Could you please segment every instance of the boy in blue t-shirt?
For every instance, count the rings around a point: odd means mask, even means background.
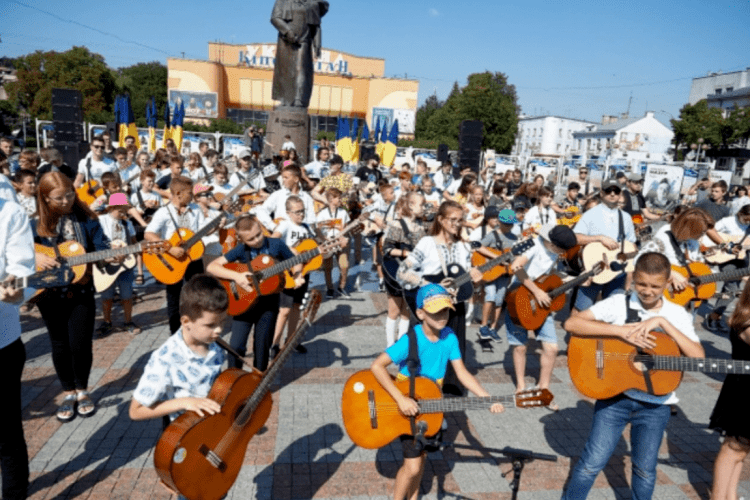
[[[451,363],[459,381],[471,392],[480,397],[485,397],[490,395],[466,368],[462,360],[455,333],[447,326],[450,310],[454,309],[451,296],[446,289],[437,284],[429,284],[419,289],[416,301],[417,308],[416,315],[422,324],[415,326],[419,364],[419,376],[431,379],[441,385],[449,362]],[[417,402],[400,392],[386,369],[392,363],[399,365],[398,381],[408,380],[409,374],[406,363],[409,353],[409,335],[404,335],[373,362],[371,370],[375,377],[397,403],[401,413],[407,416],[418,415],[419,409]],[[402,439],[404,462],[397,474],[393,499],[416,499],[423,471],[426,452],[415,447],[412,436]],[[504,409],[502,404],[496,403],[489,410],[494,413],[501,413]]]

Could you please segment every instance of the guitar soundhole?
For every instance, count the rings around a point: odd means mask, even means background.
[[[186,449],[184,447],[180,447],[175,451],[173,461],[178,464],[182,463],[185,460],[187,453]]]
[[[460,271],[458,267],[458,266],[453,265],[455,266],[451,266],[450,272],[455,275],[456,273],[457,275]]]

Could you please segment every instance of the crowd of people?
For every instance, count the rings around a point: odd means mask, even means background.
[[[388,303],[382,354],[373,362],[372,372],[406,415],[415,415],[419,406],[396,388],[385,370],[392,363],[399,365],[401,378],[408,378],[409,342],[417,342],[420,374],[439,382],[445,395],[488,394],[464,366],[468,328],[477,317],[481,342],[509,342],[517,393],[527,391],[526,363],[530,329],[541,344],[540,373],[534,389],[549,389],[559,343],[553,314],[534,330],[523,327],[508,300],[524,289],[542,309],[551,306],[553,292],[540,287],[540,278],[551,273],[574,276],[582,272],[576,249],[597,243],[610,251],[633,244],[632,272],[622,271],[605,284],[586,281],[573,289],[564,329],[574,336],[609,336],[645,350],[656,346],[652,330],[661,330],[675,341],[685,357],[704,357],[694,313],[665,299],[665,289],[680,292],[691,286],[691,263],[713,264],[718,254],[724,256],[717,268],[722,272],[748,268],[745,240],[750,236],[750,200],[747,187],[701,180],[676,203],[651,205],[643,195],[643,177],[638,173],[620,173],[594,187],[584,166],[564,189],[518,168],[501,172],[490,164],[477,171],[444,163],[432,171],[423,159],[386,168],[375,154],[359,165],[346,164],[330,144],[319,144],[314,160],[303,165],[288,137],[278,155],[262,161],[262,131],[248,130],[248,147],[237,152],[236,163],[225,161],[206,143],[185,158],[172,142],[152,153],[138,149],[130,136],[117,148],[107,133],[92,138],[90,152],[78,165],[67,166],[55,148],[15,153],[12,141],[0,138],[0,312],[3,328],[0,338],[0,360],[5,382],[0,396],[6,402],[0,444],[4,498],[26,498],[28,466],[21,422],[21,373],[25,356],[18,313],[25,295],[11,280],[61,268],[62,248],[82,247],[86,254],[102,252],[102,260],[73,283],[43,291],[34,301],[48,330],[54,367],[63,390],[55,416],[63,423],[97,412],[89,387],[94,335],[107,336],[114,330],[113,302],[122,301],[123,328],[136,336],[142,329],[132,318],[133,295],[151,276],[165,285],[170,338],[153,355],[133,396],[129,415],[135,419],[163,417],[167,421],[185,411],[213,414],[220,406],[205,396],[224,363],[240,369],[246,363],[264,372],[296,327],[311,277],[302,263],[289,267],[291,287],[257,298],[248,309],[231,317],[230,355],[216,345],[229,307],[226,289],[252,293],[258,283],[248,267],[260,257],[289,262],[311,240],[326,247],[322,266],[326,300],[347,300],[358,285],[347,276],[354,265],[364,265],[367,250]],[[615,448],[627,423],[631,423],[634,498],[650,498],[655,486],[658,450],[677,395],[631,390],[596,403],[591,433],[563,496],[584,499]],[[726,436],[716,461],[712,499],[734,498],[750,436],[734,403],[746,384],[740,375],[729,375],[709,423]],[[738,280],[725,282],[703,323],[704,329],[731,336],[733,358],[750,359],[750,291]],[[426,450],[403,438],[404,463],[397,477],[395,498],[417,498]],[[176,280],[154,270],[139,249],[130,265],[127,256],[106,252],[126,245],[173,243],[157,260],[171,270],[170,262],[187,262]],[[475,258],[491,259],[510,252],[506,272],[487,281]],[[118,270],[106,287],[95,277],[104,265]],[[205,251],[197,256],[184,243],[198,232]],[[174,359],[188,360],[190,377],[175,375]],[[253,360],[244,360],[251,333]],[[96,325],[97,300],[101,303],[102,321]],[[466,294],[457,282],[473,282]]]

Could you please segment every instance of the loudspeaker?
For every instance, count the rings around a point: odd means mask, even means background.
[[[483,129],[483,123],[480,121],[475,121],[466,120],[461,122],[459,140],[459,164],[460,168],[470,167],[473,171],[478,172],[481,152]]]
[[[56,139],[54,147],[62,154],[63,162],[70,167],[74,174],[77,174],[78,165],[81,159],[84,158],[90,149],[88,142],[58,142]]]
[[[119,131],[117,126],[115,122],[107,122],[106,124],[106,128],[107,132],[109,132],[110,137],[113,144],[117,142],[119,142]]]
[[[450,161],[449,159],[448,150],[448,145],[446,144],[440,144],[438,145],[437,154],[437,159],[442,165],[442,163]]]
[[[62,142],[65,143],[78,143],[84,140],[82,122],[68,121],[53,121],[54,131],[54,138],[56,143]]]
[[[82,95],[80,91],[74,89],[52,88],[52,105],[53,107],[57,105],[81,108],[82,106]]]

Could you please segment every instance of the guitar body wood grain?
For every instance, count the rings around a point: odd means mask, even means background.
[[[565,304],[565,294],[562,294],[552,300],[549,308],[545,308],[538,304],[532,292],[524,286],[521,286],[508,293],[506,297],[508,312],[513,322],[518,325],[530,330],[535,330],[541,327],[551,312],[561,310]],[[560,277],[556,275],[546,275],[535,280],[535,284],[544,291],[548,292],[563,284]]]
[[[83,255],[86,253],[84,247],[76,241],[71,240],[60,243],[57,247],[61,256],[64,258],[68,258]],[[88,263],[71,268],[74,274],[74,277],[71,283],[78,283],[83,279],[87,272]],[[54,248],[38,244],[35,244],[35,252],[43,254],[53,259],[57,258]],[[37,272],[42,271],[42,268],[36,267]]]
[[[706,300],[712,298],[716,292],[716,282],[711,282],[699,285],[695,288],[689,285],[682,292],[674,292],[669,289],[665,290],[664,295],[668,300],[681,306],[685,306],[691,301],[697,299]],[[711,274],[711,268],[702,262],[693,262],[688,264],[693,276],[702,276]],[[689,279],[690,274],[686,268],[681,266],[672,266],[672,270]],[[700,305],[700,300],[696,300],[696,307]]]
[[[205,248],[201,240],[188,249],[183,257],[179,259],[166,252],[154,255],[144,254],[144,264],[155,279],[164,284],[174,284],[178,282],[183,278],[189,264],[192,262],[202,258]],[[178,247],[182,243],[190,239],[194,233],[190,230],[186,228],[179,228],[172,236],[169,240],[170,244],[174,247]]]

